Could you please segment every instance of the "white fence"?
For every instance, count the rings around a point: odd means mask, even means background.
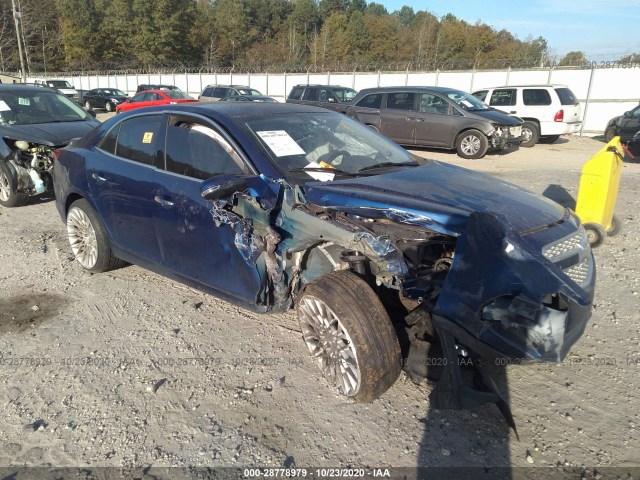
[[[359,89],[382,86],[409,86],[434,85],[450,87],[470,92],[492,86],[553,83],[568,85],[583,104],[583,134],[602,134],[609,119],[635,107],[640,101],[640,68],[596,69],[556,69],[477,71],[398,72],[306,73],[255,73],[249,74],[219,73],[127,74],[105,75],[61,76],[78,89],[86,91],[95,88],[117,88],[130,94],[135,93],[138,84],[173,84],[196,98],[208,84],[230,84],[247,85],[283,102],[293,85],[305,83],[343,85]],[[39,77],[32,77],[27,81],[33,81]]]

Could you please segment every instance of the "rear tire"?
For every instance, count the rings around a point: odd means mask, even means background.
[[[98,273],[118,268],[124,265],[123,261],[113,255],[105,229],[91,205],[84,199],[74,201],[69,209],[66,222],[69,241],[75,258],[82,267],[91,272]]]
[[[306,286],[297,303],[297,310],[304,340],[326,379],[344,395],[360,402],[371,402],[384,393],[397,379],[401,369],[402,357],[398,338],[387,313],[379,298],[364,280],[350,271],[339,271],[323,276]]]
[[[7,208],[13,208],[21,206],[25,204],[29,196],[17,191],[18,181],[14,169],[6,162],[0,159],[0,205],[1,205]]]
[[[481,132],[472,128],[460,134],[456,140],[456,149],[459,156],[468,159],[477,159],[481,158],[486,154],[488,147],[488,141],[485,135]]]
[[[519,145],[526,148],[532,147],[538,142],[539,138],[539,128],[537,124],[533,122],[527,121],[522,124],[522,134],[526,139]]]

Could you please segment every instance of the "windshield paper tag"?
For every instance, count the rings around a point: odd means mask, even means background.
[[[153,136],[153,132],[145,132],[143,138],[142,143],[145,144],[149,144],[152,142]]]
[[[6,101],[0,100],[0,111],[11,111],[11,108],[4,102]]]
[[[304,172],[316,180],[324,182],[325,181],[333,181],[335,174],[330,172],[330,167],[327,173],[315,171]],[[319,168],[323,168],[321,165],[313,162],[303,168],[312,168],[314,169]]]
[[[21,105],[29,106],[30,104],[30,99],[26,98],[19,98],[18,101],[19,99],[18,103]]]
[[[282,130],[276,131],[260,131],[256,132],[262,139],[277,157],[296,155],[305,155],[304,151],[286,131]]]

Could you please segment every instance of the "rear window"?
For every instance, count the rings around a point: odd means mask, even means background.
[[[494,91],[490,100],[490,106],[512,106],[516,105],[516,93],[517,93],[515,89],[499,89]]]
[[[367,108],[380,109],[381,105],[382,94],[370,94],[361,99],[357,104],[357,106]]]
[[[409,93],[401,92],[399,93],[392,93],[388,94],[387,104],[387,108],[392,109],[397,109],[415,111],[415,93]]]
[[[552,101],[548,90],[544,89],[523,89],[523,101],[524,105],[533,106],[544,106],[551,105]]]
[[[298,100],[300,100],[302,95],[303,89],[302,87],[294,87],[289,95],[289,99]]]
[[[570,89],[565,87],[560,88],[554,88],[559,97],[560,101],[562,105],[578,105],[578,100]]]

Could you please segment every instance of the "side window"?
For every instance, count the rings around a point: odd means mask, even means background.
[[[300,100],[302,95],[303,89],[302,87],[294,87],[291,92],[289,96],[290,99],[296,100]]]
[[[392,109],[397,109],[415,111],[414,103],[415,105],[415,94],[413,93],[400,92],[400,93],[389,94],[387,100],[387,108]]]
[[[549,93],[546,89],[523,89],[523,101],[524,105],[539,106],[545,106],[552,104],[551,97]]]
[[[223,98],[225,95],[225,89],[223,88],[218,87],[214,88],[211,96],[215,98]]]
[[[202,96],[206,96],[208,97],[212,96],[213,90],[212,88],[205,88],[205,89],[202,94]]]
[[[111,154],[115,154],[115,150],[117,142],[119,132],[121,124],[117,124],[116,126],[112,128],[102,140],[98,146],[98,148],[102,150]]]
[[[227,97],[233,97],[238,96],[238,92],[234,89],[227,89],[226,96]]]
[[[143,101],[144,98],[146,94],[143,92],[144,93],[140,93],[134,96],[131,101],[134,102],[139,102]]]
[[[226,141],[224,137],[211,127],[182,117],[171,117],[167,131],[166,152],[166,170],[175,173],[203,180],[219,174],[241,174],[245,173],[244,163],[232,146]]]
[[[319,89],[317,88],[307,88],[304,93],[303,98],[303,100],[312,101],[319,101]]]
[[[475,96],[475,97],[484,102],[486,99],[488,91],[486,90],[481,90],[483,91],[478,91],[472,94]]]
[[[516,105],[516,89],[498,89],[493,91],[490,101],[490,106],[512,106]]]
[[[450,105],[442,98],[436,95],[428,93],[425,93],[420,96],[420,103],[419,107],[421,112],[435,114],[445,115],[449,114]]]
[[[366,108],[379,109],[381,106],[382,94],[370,94],[361,99],[357,104],[357,106]]]
[[[164,122],[162,115],[154,115],[133,118],[129,120],[122,122],[121,130],[118,139],[116,150],[116,155],[128,159],[145,164],[157,166],[158,164],[159,153],[162,149],[161,144]]]

